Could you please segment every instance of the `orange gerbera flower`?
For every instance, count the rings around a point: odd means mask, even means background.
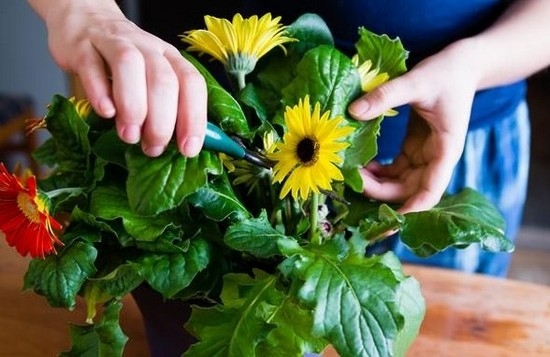
[[[16,248],[19,253],[23,256],[30,254],[33,258],[38,257],[44,258],[47,253],[55,252],[54,244],[63,244],[53,231],[62,229],[62,225],[49,215],[48,208],[44,200],[37,191],[36,178],[33,174],[27,178],[25,187],[16,176],[8,172],[3,163],[0,163],[0,229],[4,234],[9,245]]]

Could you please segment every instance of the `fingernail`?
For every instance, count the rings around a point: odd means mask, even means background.
[[[141,135],[141,127],[136,125],[127,125],[123,127],[123,128],[120,135],[123,140],[128,143],[133,144],[137,143],[140,139]]]
[[[182,150],[182,151],[185,156],[192,157],[198,155],[202,148],[202,143],[200,139],[197,137],[193,136],[188,138],[187,139],[184,143]]]
[[[351,115],[356,118],[363,118],[368,111],[370,107],[369,103],[365,101],[358,101],[360,102],[355,102],[350,105],[348,110],[350,114]]]
[[[116,112],[115,108],[112,102],[108,97],[103,97],[99,102],[99,108],[101,112],[101,115],[107,118],[111,118],[111,117],[115,116]]]
[[[165,147],[161,146],[153,146],[149,147],[144,147],[143,150],[146,155],[152,157],[156,157],[161,155],[164,151]]]

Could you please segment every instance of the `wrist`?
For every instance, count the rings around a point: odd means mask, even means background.
[[[483,58],[484,52],[482,43],[475,37],[471,37],[467,38],[461,39],[447,46],[444,50],[445,51],[449,52],[449,56],[459,62],[458,66],[460,67],[462,71],[468,75],[470,81],[477,90],[482,89],[487,87],[485,77],[489,70],[485,65],[487,61]]]

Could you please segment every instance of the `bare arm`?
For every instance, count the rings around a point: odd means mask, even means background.
[[[142,30],[126,18],[113,0],[28,0],[29,4],[44,21],[47,27],[50,52],[60,67],[66,71],[78,75],[88,98],[96,111],[103,117],[115,117],[118,135],[127,143],[135,143],[141,140],[141,145],[145,153],[151,156],[157,156],[161,154],[175,132],[179,149],[184,155],[195,156],[202,146],[206,125],[206,86],[203,78],[191,64],[184,59],[176,48],[162,40]]]
[[[482,33],[470,39],[465,40],[465,42],[472,42],[473,49],[478,65],[478,90],[505,84],[524,78],[550,65],[550,0],[519,0],[514,2],[498,21],[491,27]]]

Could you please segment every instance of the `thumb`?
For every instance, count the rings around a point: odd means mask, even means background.
[[[411,87],[411,82],[407,74],[389,81],[352,102],[348,108],[349,115],[358,120],[368,120],[373,119],[381,115],[391,108],[410,103],[414,101],[414,91]]]

